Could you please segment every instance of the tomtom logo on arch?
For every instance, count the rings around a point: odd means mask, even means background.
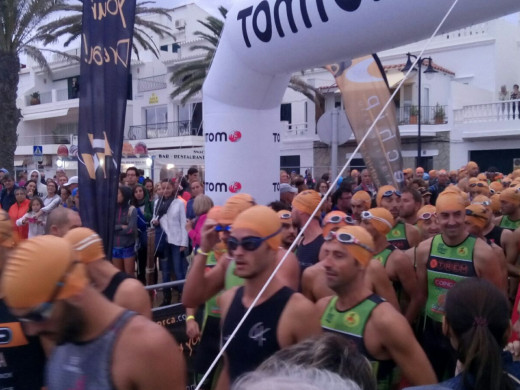
[[[242,187],[241,183],[237,181],[234,181],[229,184],[221,182],[215,182],[217,183],[210,182],[206,182],[205,185],[205,189],[206,191],[215,192],[223,192],[238,193],[241,191]]]
[[[242,137],[242,133],[240,131],[236,130],[228,133],[224,132],[220,132],[210,133],[212,132],[205,133],[205,141],[208,142],[230,142],[234,143],[239,141]]]

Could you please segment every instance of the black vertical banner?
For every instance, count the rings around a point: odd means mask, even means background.
[[[115,214],[127,100],[128,78],[130,69],[136,0],[83,0],[81,59],[80,71],[81,77],[79,113],[79,173],[80,213],[83,225],[92,228],[102,237],[108,258],[111,258]]]

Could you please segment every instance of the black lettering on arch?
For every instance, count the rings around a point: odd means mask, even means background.
[[[308,15],[306,0],[300,0],[300,7],[304,23],[307,28],[312,28],[312,24],[310,20],[309,13]]]
[[[292,6],[292,0],[276,0],[274,7],[274,19],[278,34],[282,39],[285,35],[280,21],[280,7],[282,3],[286,3],[285,4],[287,15],[287,19],[289,23],[292,32],[297,34],[298,30],[295,23]]]
[[[319,14],[322,21],[323,22],[328,22],[329,19],[324,6],[323,1],[324,0],[317,0],[317,5]]]
[[[352,12],[356,11],[359,7],[361,3],[361,0],[335,0],[336,4],[343,10],[348,12]]]
[[[261,41],[265,42],[269,42],[272,37],[272,28],[271,15],[269,3],[267,0],[263,0],[263,1],[259,3],[253,14],[253,29],[256,35]],[[258,17],[261,12],[265,13],[266,22],[265,31],[261,31],[258,26]]]
[[[242,31],[244,40],[247,47],[250,48],[251,44],[248,36],[247,31],[246,21],[247,17],[251,16],[253,10],[253,6],[252,6],[238,12],[237,16],[237,20],[242,20]]]

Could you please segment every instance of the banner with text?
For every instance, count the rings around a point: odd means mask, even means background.
[[[341,92],[346,114],[358,143],[360,142],[390,97],[390,93],[384,75],[384,71],[376,55],[354,59],[350,64],[343,62],[327,66],[328,70],[334,75],[337,85]],[[401,149],[401,145],[396,112],[394,104],[390,104],[386,111],[380,118],[374,128],[361,147],[361,153],[364,161],[371,174],[373,181],[377,187],[388,184],[393,185],[397,188],[401,188],[404,184],[403,165]]]
[[[80,213],[83,225],[94,229],[102,237],[108,259],[111,256],[120,165],[127,97],[136,1],[132,0],[121,1],[92,0],[83,2],[80,76],[79,135],[79,182],[81,202]]]

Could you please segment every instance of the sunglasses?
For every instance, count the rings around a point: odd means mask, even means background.
[[[342,232],[340,233],[333,231],[332,231],[324,238],[327,241],[333,240],[331,239],[335,238],[339,242],[343,244],[352,245],[356,245],[361,247],[371,253],[375,252],[372,248],[364,244],[351,234]]]
[[[487,187],[484,183],[473,183],[469,184],[470,189],[471,188],[478,187],[480,188]]]
[[[399,197],[403,196],[402,195],[400,191],[396,190],[389,190],[385,192],[384,192],[382,196],[384,198],[386,197],[390,197],[394,194]]]
[[[375,216],[369,211],[363,211],[361,214],[362,221],[363,220],[374,220],[379,221],[385,224],[390,228],[394,228],[393,227],[390,222],[383,218]]]
[[[355,223],[354,218],[348,215],[344,216],[346,217],[342,217],[339,215],[334,215],[332,216],[323,222],[323,225],[329,224],[329,223],[333,224],[337,224],[343,221],[350,225],[354,225]]]
[[[227,243],[228,251],[235,251],[240,245],[244,250],[252,252],[256,250],[260,247],[263,242],[277,235],[282,231],[279,228],[277,231],[265,237],[248,236],[240,240],[232,236],[228,238]]]
[[[215,227],[215,231],[219,232],[223,231],[227,231],[227,232],[231,231],[231,225],[216,225]]]
[[[428,220],[432,218],[432,217],[436,215],[436,213],[424,212],[426,213],[421,214],[418,218],[422,220]]]
[[[75,266],[80,263],[78,261],[74,261],[66,270],[63,275],[57,283],[52,293],[47,301],[41,304],[29,312],[21,316],[17,316],[17,319],[21,322],[42,322],[46,321],[51,317],[55,302],[55,300],[65,284],[66,279],[72,271]]]

